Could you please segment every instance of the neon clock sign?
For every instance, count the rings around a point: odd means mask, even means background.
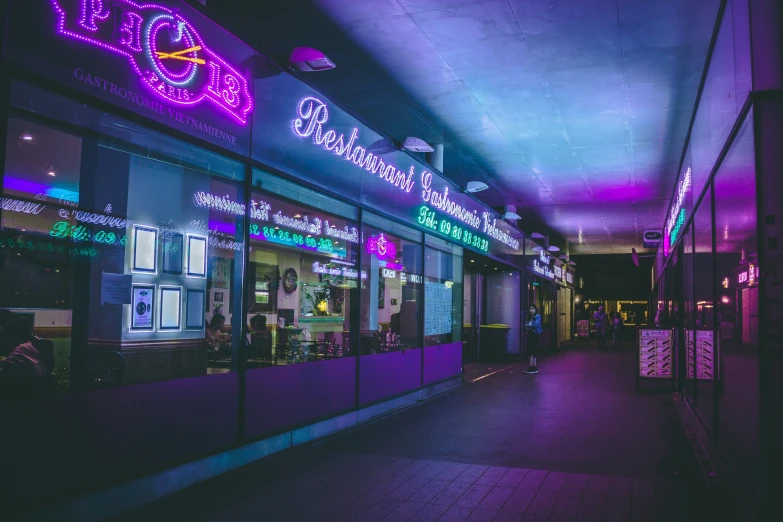
[[[385,238],[383,234],[379,236],[373,236],[368,239],[367,248],[368,253],[375,254],[377,258],[381,260],[388,259],[396,259],[397,255],[397,250],[395,245],[390,241]]]
[[[208,100],[241,125],[246,124],[252,107],[252,97],[249,91],[248,81],[237,69],[208,47],[193,26],[175,10],[155,4],[137,4],[130,0],[49,0],[57,15],[57,33],[126,57],[135,73],[149,90],[165,100],[181,106],[195,106]]]

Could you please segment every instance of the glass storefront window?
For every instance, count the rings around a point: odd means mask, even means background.
[[[704,421],[705,426],[711,430],[713,426],[714,394],[714,385],[719,377],[719,344],[717,334],[719,327],[716,323],[714,287],[716,283],[713,267],[713,258],[712,243],[713,237],[711,188],[708,183],[708,189],[697,209],[693,220],[694,266],[693,272],[694,284],[694,317],[690,327],[696,333],[689,333],[688,378],[694,382],[692,396],[694,406]],[[718,284],[725,285],[729,282],[722,279]],[[710,345],[715,348],[709,351]]]
[[[736,474],[744,478],[750,491],[758,491],[759,465],[759,333],[758,326],[759,316],[758,283],[762,273],[758,262],[756,189],[756,177],[754,151],[753,118],[751,113],[747,118],[714,178],[716,251],[715,255],[716,277],[722,279],[729,278],[729,288],[719,287],[716,320],[720,325],[720,345],[719,362],[722,393],[718,394],[718,407],[716,425],[718,443]]]
[[[422,244],[411,240],[419,234],[391,222],[382,227],[372,226],[376,223],[381,224],[386,220],[372,216],[367,216],[363,230],[361,337],[361,349],[363,355],[422,347],[422,312],[424,285],[424,276],[422,266]],[[395,229],[403,233],[408,232],[407,239],[399,234],[394,234]]]
[[[359,283],[358,254],[360,235],[356,222],[283,199],[271,197],[267,192],[252,191],[249,213],[249,235],[250,243],[247,300],[247,322],[249,326],[247,362],[250,368],[273,366],[345,357],[355,354],[355,337],[351,333],[352,310],[356,309]],[[284,184],[284,192],[293,199],[300,200],[307,189],[276,180],[258,171],[254,173],[254,185],[276,191]],[[314,198],[311,202],[318,204],[320,200]],[[335,201],[333,207],[341,205]],[[329,206],[326,200],[322,206]]]
[[[442,248],[447,248],[449,252],[427,246],[425,250],[425,266],[424,342],[425,346],[444,344],[461,341],[462,335],[462,318],[463,268],[461,248],[457,247],[452,248],[450,244],[428,236],[427,242],[435,243]]]
[[[3,184],[2,242],[0,278],[4,290],[0,303],[10,321],[25,325],[19,331],[32,340],[37,363],[23,370],[28,377],[45,376],[34,387],[48,393],[148,382],[232,371],[242,339],[242,322],[232,322],[232,313],[241,306],[244,213],[235,211],[244,198],[242,184],[222,176],[219,169],[202,170],[197,164],[183,165],[176,151],[197,148],[172,139],[165,150],[141,149],[121,140],[78,136],[17,116],[8,120],[7,154]],[[3,351],[7,366],[14,362],[13,345]],[[238,163],[223,159],[234,178]],[[128,136],[141,131],[128,125]]]

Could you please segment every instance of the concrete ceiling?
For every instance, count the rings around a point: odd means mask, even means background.
[[[266,4],[249,13],[239,0],[222,0],[216,8],[237,34],[275,54],[285,56],[293,46],[318,47],[338,64],[335,70],[311,74],[307,78],[399,142],[410,135],[445,146],[444,174],[461,184],[476,179],[491,186],[478,197],[490,205],[517,204],[524,219],[519,225],[529,232],[545,224],[570,244],[558,246],[572,254],[617,253],[640,247],[642,230],[662,227],[720,0],[292,0]]]

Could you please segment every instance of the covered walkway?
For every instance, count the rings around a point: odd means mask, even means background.
[[[634,392],[634,353],[630,348],[623,352],[599,351],[585,344],[576,344],[542,361],[540,375],[528,376],[520,364],[469,368],[465,380],[496,372],[451,393],[315,445],[280,454],[131,513],[116,522],[143,520],[234,521],[256,520],[523,520],[527,521],[592,520],[718,520],[702,482],[692,451],[679,424],[670,390],[663,388]]]

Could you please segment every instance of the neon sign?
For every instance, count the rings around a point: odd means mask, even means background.
[[[94,233],[82,226],[69,224],[61,221],[54,224],[49,232],[49,236],[56,238],[63,239],[72,238],[75,242],[86,241],[111,245],[117,244],[125,246],[127,242],[127,235],[119,237],[114,233],[101,230]]]
[[[436,214],[427,205],[423,205],[419,208],[417,220],[418,224],[426,228],[437,231],[455,240],[477,249],[483,252],[487,252],[489,248],[489,242],[488,240],[445,219],[436,219]]]
[[[432,180],[432,174],[425,171],[422,175],[421,179],[422,187],[422,198],[425,203],[428,203],[435,208],[443,211],[470,226],[477,229],[481,226],[481,220],[475,211],[471,211],[454,202],[449,199],[449,187],[445,188],[442,193],[435,191],[431,188]]]
[[[297,111],[297,117],[293,122],[293,131],[300,137],[308,137],[312,136],[314,143],[335,154],[374,174],[403,191],[409,193],[414,185],[414,169],[412,165],[407,175],[393,165],[387,164],[376,155],[359,146],[354,147],[354,143],[358,136],[358,128],[353,129],[350,138],[346,139],[344,134],[339,135],[333,130],[324,131],[323,126],[328,120],[328,108],[324,102],[314,97],[306,97],[300,101]]]
[[[743,271],[745,272],[740,272],[738,276],[738,283],[742,284],[748,282],[748,271]]]
[[[749,285],[753,285],[755,283],[756,279],[756,268],[754,264],[749,264],[748,275],[748,283]]]
[[[260,227],[252,223],[249,228],[249,235],[264,239],[271,242],[288,246],[292,246],[332,254],[342,255],[339,250],[335,249],[332,240],[324,238],[316,238],[297,233],[293,233],[268,226]]]
[[[533,263],[533,270],[537,273],[546,277],[550,279],[554,279],[555,275],[553,271],[547,266],[540,265],[538,260],[534,258]]]
[[[227,213],[241,216],[245,214],[245,205],[237,202],[231,201],[230,196],[228,195],[222,197],[200,191],[195,193],[193,197],[194,204],[199,207],[206,208]]]
[[[682,180],[678,184],[677,196],[670,211],[666,226],[665,255],[668,255],[668,249],[675,244],[678,238],[686,219],[686,210],[682,208],[686,196],[691,186],[691,169],[688,167]]]
[[[58,17],[57,30],[60,34],[126,57],[135,73],[151,92],[172,103],[183,106],[195,106],[207,100],[242,125],[246,124],[253,105],[247,79],[234,67],[207,46],[196,30],[177,10],[154,4],[137,4],[130,0],[49,0]]]
[[[519,241],[513,238],[507,233],[496,227],[497,219],[492,217],[490,213],[486,211],[482,213],[483,223],[483,227],[482,231],[497,240],[516,250],[519,248]]]
[[[373,236],[368,239],[367,248],[368,253],[375,254],[378,259],[396,259],[397,255],[397,250],[395,244],[385,238],[383,234],[379,236]]]

